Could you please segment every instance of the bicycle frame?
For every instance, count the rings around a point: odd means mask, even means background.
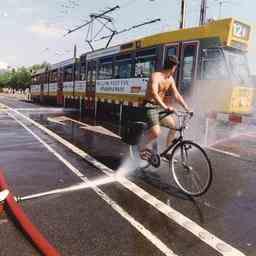
[[[164,157],[168,152],[174,148],[177,144],[182,142],[184,138],[184,131],[186,128],[186,120],[187,116],[185,114],[184,116],[184,112],[177,112],[182,114],[176,114],[178,118],[179,122],[179,127],[181,128],[169,128],[169,129],[177,131],[180,133],[178,137],[173,140],[172,144],[167,147],[163,152],[159,154],[161,156],[159,157]],[[167,114],[164,118],[170,114],[172,113],[165,113]]]
[[[181,135],[177,138],[175,138],[171,145],[166,148],[161,154],[160,152],[160,157],[162,157],[166,155],[171,149],[175,147],[176,144],[177,146],[177,144],[182,142],[183,140],[183,135],[179,134]]]

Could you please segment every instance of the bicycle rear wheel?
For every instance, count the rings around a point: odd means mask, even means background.
[[[212,180],[212,168],[211,163],[204,149],[197,144],[191,141],[183,141],[177,145],[172,152],[170,159],[169,167],[175,181],[178,187],[185,193],[192,196],[199,196],[203,194],[207,191],[211,184]]]

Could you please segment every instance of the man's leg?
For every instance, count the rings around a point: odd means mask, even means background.
[[[176,126],[176,124],[175,119],[171,116],[170,115],[168,116],[161,121],[161,124],[166,127],[170,128],[170,129],[167,136],[166,141],[166,147],[170,146],[171,145],[173,140],[174,140],[176,132],[177,131],[173,130]]]
[[[161,125],[154,125],[147,131],[146,135],[143,139],[140,144],[140,154],[142,159],[144,160],[148,160],[150,157],[150,152],[147,152],[147,148],[150,143],[151,143],[156,139],[157,139],[160,134],[161,129],[160,126]]]

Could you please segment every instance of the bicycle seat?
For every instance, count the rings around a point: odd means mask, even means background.
[[[136,121],[138,122],[133,122],[133,125],[135,129],[139,129],[143,130],[147,128],[147,126],[148,126],[146,122]]]

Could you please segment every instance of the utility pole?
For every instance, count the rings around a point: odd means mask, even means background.
[[[228,4],[230,2],[226,0],[214,0],[218,2],[219,6],[219,19],[221,19],[222,15],[222,9],[224,4]]]
[[[207,4],[207,0],[201,0],[201,4],[200,15],[200,20],[199,25],[201,25],[201,26],[205,24],[206,22],[206,14]]]
[[[181,0],[181,12],[180,25],[180,29],[186,28],[185,27],[185,23],[186,9],[186,2],[185,0]]]

